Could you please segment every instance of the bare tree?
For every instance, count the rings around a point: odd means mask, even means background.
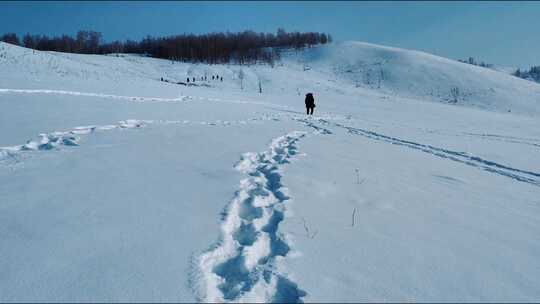
[[[238,73],[238,77],[240,81],[240,84],[242,91],[244,87],[243,84],[245,75],[243,69],[241,68]]]
[[[458,87],[453,87],[450,89],[450,93],[452,100],[450,100],[454,103],[457,103],[459,98],[460,98],[460,91]]]
[[[35,49],[37,45],[37,42],[34,36],[33,36],[28,33],[23,37],[23,43],[24,47],[29,48]]]
[[[285,48],[292,48],[299,50],[305,47],[311,47],[317,44],[323,44],[331,42],[331,36],[326,34],[313,32],[302,33],[298,32],[287,32],[283,29],[278,29],[277,33],[256,33],[252,31],[246,31],[235,33],[214,33],[198,35],[187,34],[165,37],[157,37],[148,36],[140,41],[128,40],[124,42],[117,41],[106,43],[102,41],[101,33],[93,31],[78,31],[75,37],[64,35],[57,37],[42,36],[26,34],[24,41],[25,46],[39,50],[81,53],[90,54],[102,54],[124,52],[142,54],[158,58],[190,62],[203,62],[212,64],[233,62],[241,64],[254,64],[258,62],[267,62],[273,67],[276,60],[280,59],[280,49]],[[4,41],[15,44],[21,43],[15,34],[7,34],[0,37]]]
[[[18,37],[15,33],[7,33],[0,37],[0,41],[16,45],[20,45],[20,41]]]

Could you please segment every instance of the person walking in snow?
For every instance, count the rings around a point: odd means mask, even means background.
[[[313,112],[315,107],[315,103],[314,98],[312,93],[307,93],[305,99],[306,111],[308,115],[313,115]]]

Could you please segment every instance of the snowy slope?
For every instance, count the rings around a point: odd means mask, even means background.
[[[500,72],[508,74],[512,74],[516,72],[517,68],[513,67],[505,66],[495,65],[489,68],[491,69]]]
[[[522,113],[533,113],[538,114],[540,95],[540,86],[506,74],[488,69],[467,64],[421,52],[381,46],[358,42],[345,42],[340,44],[315,48],[300,55],[298,60],[316,69],[332,73],[354,85],[387,91],[398,96],[429,100],[450,102],[487,109],[502,111],[512,110]],[[453,96],[451,90],[457,88],[457,94]]]
[[[195,77],[198,81],[201,76],[221,75],[230,81],[208,83],[204,81],[204,87],[209,86],[236,91],[259,92],[259,81],[264,91],[268,90],[276,94],[298,93],[309,90],[320,92],[329,91],[347,95],[353,92],[363,94],[366,90],[396,96],[475,107],[502,112],[513,111],[520,114],[539,115],[540,85],[500,72],[467,64],[421,52],[357,42],[345,42],[337,44],[315,47],[302,52],[292,51],[284,54],[283,59],[274,69],[262,64],[250,66],[187,64],[126,54],[115,54],[106,56],[84,55],[34,51],[0,42],[0,59],[4,72],[11,76],[7,79],[0,79],[0,86],[7,88],[19,85],[20,90],[28,87],[28,77],[41,88],[49,88],[53,83],[57,89],[70,88],[95,87],[104,92],[117,92],[128,83],[129,91],[120,91],[124,95],[135,92],[143,96],[150,89],[160,90],[165,94],[183,89],[175,85],[164,88],[155,84],[161,78],[173,82],[185,82],[187,78]],[[245,79],[240,81],[241,69]]]
[[[540,126],[539,85],[501,73],[419,52],[355,42],[345,42],[286,54],[274,67],[263,65],[240,66],[179,63],[127,54],[104,56],[37,52],[0,42],[0,302],[43,301],[293,302],[426,301],[539,301],[540,247]],[[302,97],[311,90],[317,103],[315,117],[305,117]],[[175,83],[206,75],[220,74],[225,81],[196,81],[194,87]],[[457,87],[462,93],[455,104],[451,102],[450,89]]]

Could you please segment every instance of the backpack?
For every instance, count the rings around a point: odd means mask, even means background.
[[[312,93],[308,93],[307,92],[305,101],[306,105],[315,106],[313,94]]]

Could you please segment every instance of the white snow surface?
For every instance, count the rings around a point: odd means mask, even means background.
[[[420,52],[357,42],[346,42],[287,52],[275,66],[259,64],[247,66],[182,63],[125,54],[103,56],[39,52],[0,42],[0,302],[363,302],[367,301],[480,302],[536,302],[540,301],[540,85],[503,73]],[[313,92],[317,106],[313,117],[306,117],[303,102],[306,92]],[[198,80],[182,86],[188,76]],[[224,81],[211,80],[218,73]]]

